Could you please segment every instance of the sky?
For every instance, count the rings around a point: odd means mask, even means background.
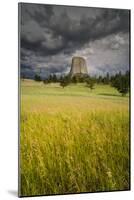
[[[20,67],[21,75],[31,79],[39,72],[42,77],[46,77],[52,74],[60,75],[63,74],[67,74],[70,72],[72,57],[75,56],[81,56],[85,58],[89,75],[104,75],[108,72],[114,74],[120,71],[124,72],[129,69],[129,10],[83,7],[77,7],[39,4],[22,3],[19,4],[20,34]]]

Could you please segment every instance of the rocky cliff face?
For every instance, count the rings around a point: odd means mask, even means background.
[[[88,73],[85,59],[82,57],[74,57],[73,56],[72,61],[71,67],[70,74],[72,78],[73,76],[78,74],[79,75],[89,74]]]

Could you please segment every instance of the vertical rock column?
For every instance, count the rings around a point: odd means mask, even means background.
[[[88,74],[86,63],[85,59],[82,57],[74,57],[73,56],[72,61],[71,67],[70,74],[72,78],[73,76],[79,74],[77,75]]]

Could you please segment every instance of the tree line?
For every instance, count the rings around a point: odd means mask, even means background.
[[[106,85],[108,84],[117,89],[120,94],[121,92],[122,96],[124,96],[129,92],[130,86],[130,73],[131,72],[127,71],[126,72],[122,74],[121,72],[115,74],[110,76],[110,74],[108,73],[104,76],[91,76],[87,75],[83,76],[79,75],[76,75],[72,77],[69,76],[71,75],[60,76],[56,76],[56,74],[50,75],[49,77],[42,80],[41,76],[36,74],[34,79],[36,80],[34,81],[43,81],[44,84],[55,83],[59,83],[61,87],[65,87],[72,83],[74,84],[81,83],[86,83],[86,87],[90,88],[91,90],[95,89],[95,84],[102,84]]]

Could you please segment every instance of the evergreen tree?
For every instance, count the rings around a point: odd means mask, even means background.
[[[55,73],[52,77],[52,82],[56,83],[57,81],[57,77]]]
[[[65,87],[70,83],[66,80],[68,79],[66,79],[65,78],[60,81],[60,86],[64,88]]]
[[[110,80],[110,77],[108,72],[107,71],[106,78],[106,84],[109,84]]]
[[[77,84],[78,82],[79,81],[77,76],[73,76],[71,80],[73,84],[74,83]]]
[[[100,75],[97,80],[98,85],[100,83],[102,83],[102,76]]]
[[[49,83],[52,83],[53,81],[53,76],[50,74],[48,78]]]
[[[86,85],[89,89],[90,87],[91,92],[93,89],[96,89],[94,88],[95,82],[93,78],[88,78],[90,79],[87,79],[86,83],[88,84]]]
[[[118,74],[117,73],[113,79],[112,77],[111,85],[119,91],[122,95],[123,96],[125,96],[129,91],[129,83],[130,77],[129,76],[129,72],[126,72],[123,76],[120,71]]]
[[[36,74],[34,78],[35,81],[41,81],[41,79],[40,75]]]
[[[61,82],[64,78],[62,75],[60,76],[58,81]]]

